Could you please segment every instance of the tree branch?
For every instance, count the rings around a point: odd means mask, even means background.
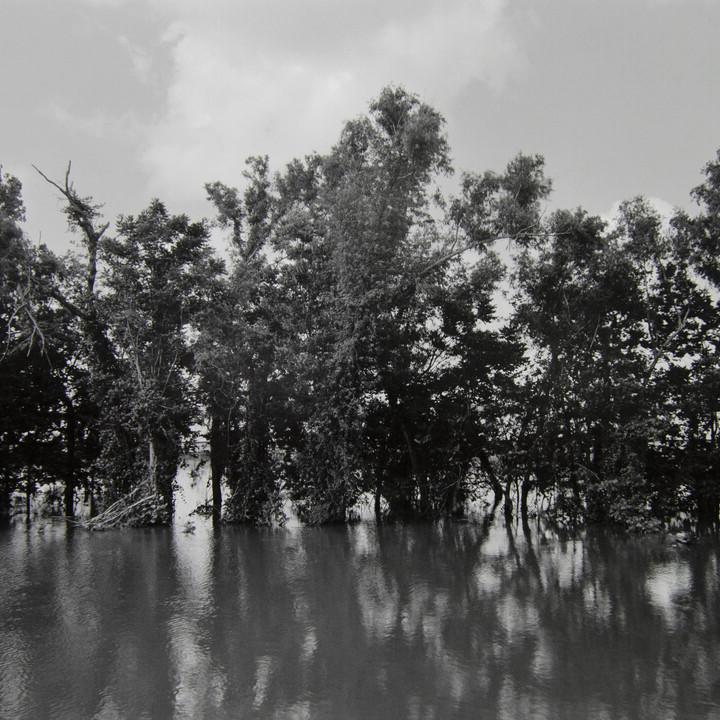
[[[660,347],[655,351],[653,359],[649,367],[646,372],[645,378],[643,383],[643,387],[647,387],[653,372],[657,364],[668,349],[672,341],[686,326],[690,311],[689,306],[683,315],[678,317],[678,322],[677,326],[666,338]]]
[[[49,289],[48,294],[73,315],[78,318],[87,322],[94,320],[90,315],[75,304],[65,298],[60,292],[55,289]]]
[[[65,178],[65,183],[64,187],[50,178],[36,166],[32,166],[44,180],[57,189],[68,202],[65,212],[71,227],[76,226],[83,232],[86,242],[88,257],[88,266],[86,276],[86,291],[89,297],[93,295],[97,271],[97,253],[100,240],[109,226],[109,221],[99,227],[94,226],[98,206],[90,205],[90,200],[81,198],[70,182],[71,162],[68,162]]]

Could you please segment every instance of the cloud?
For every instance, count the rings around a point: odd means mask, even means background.
[[[86,135],[99,140],[138,140],[147,130],[132,112],[127,112],[116,114],[101,110],[82,113],[73,112],[63,105],[56,102],[50,102],[45,109],[45,114],[63,128]]]
[[[677,211],[676,207],[661,198],[651,196],[644,198],[650,207],[656,212],[660,219],[663,232],[668,232],[670,228],[670,221]],[[618,221],[620,208],[623,201],[616,201],[607,212],[600,216],[612,227],[616,226]]]
[[[433,95],[451,94],[470,81],[482,81],[497,89],[503,88],[509,74],[518,68],[518,50],[510,35],[502,26],[504,3],[495,1],[482,3],[460,2],[430,9],[427,13],[409,21],[405,18],[393,21],[381,29],[374,56],[380,59],[376,74],[381,74],[384,66],[393,67],[400,75],[402,81],[414,85],[420,85]]]
[[[126,51],[128,55],[136,75],[141,82],[145,84],[149,83],[152,77],[152,61],[150,53],[131,41],[126,35],[120,35],[118,41],[122,48]]]
[[[172,45],[173,69],[164,112],[150,128],[142,161],[150,178],[151,192],[170,193],[185,204],[202,195],[202,182],[215,179],[238,183],[246,156],[268,153],[275,168],[294,157],[329,149],[337,137],[344,121],[365,111],[369,100],[387,83],[403,84],[442,111],[462,89],[477,81],[499,89],[518,68],[519,53],[504,22],[507,0],[458,0],[441,4],[427,0],[364,3],[362,8],[328,0],[310,0],[302,3],[247,0],[241,3],[219,0],[202,8],[188,0],[153,0],[156,10],[174,14],[164,39]]]
[[[81,3],[88,5],[92,7],[106,8],[117,8],[128,4],[128,0],[77,0]]]

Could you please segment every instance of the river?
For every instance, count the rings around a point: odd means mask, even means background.
[[[367,521],[344,527],[256,529],[224,526],[218,533],[201,517],[193,533],[183,533],[181,521],[173,528],[87,533],[55,522],[19,523],[0,532],[0,716],[5,720],[312,718],[404,718],[609,719],[720,718],[720,566],[716,544],[676,545],[661,538],[625,538],[595,531],[567,541],[539,529],[506,528],[504,522],[377,526]]]

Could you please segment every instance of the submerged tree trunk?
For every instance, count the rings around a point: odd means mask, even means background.
[[[505,483],[504,496],[504,513],[506,520],[510,521],[513,516],[513,500],[511,491],[512,479],[508,478]]]
[[[522,482],[521,487],[521,518],[523,525],[527,525],[528,521],[528,497],[530,489],[530,483],[529,478],[526,477]]]
[[[697,509],[698,529],[699,534],[712,533],[717,533],[720,528],[720,499],[717,495],[705,493],[696,500]]]
[[[66,517],[73,517],[75,513],[74,499],[76,483],[75,480],[75,449],[76,423],[74,409],[68,397],[64,399],[66,409],[65,426],[66,458],[65,476],[64,497],[64,508]]]
[[[379,478],[376,483],[374,495],[374,511],[375,519],[378,524],[382,522],[382,509],[381,505],[382,491],[382,482]]]
[[[92,482],[90,482],[87,489],[86,494],[86,501],[89,499],[90,506],[89,511],[90,518],[94,518],[98,513],[98,508],[97,499]]]
[[[504,496],[503,488],[497,476],[490,460],[485,450],[481,448],[478,452],[478,456],[483,470],[487,475],[490,480],[491,485],[494,495],[494,499],[492,509],[490,514],[494,515]]]
[[[6,490],[0,490],[0,528],[9,526],[11,521],[11,494]]]
[[[422,467],[414,447],[412,439],[403,421],[401,428],[406,444],[409,459],[416,486],[420,495],[419,508],[416,509],[422,514],[426,514],[430,511],[429,504],[429,499],[426,479],[422,470]]]
[[[157,465],[157,454],[154,437],[151,434],[148,444],[148,481],[150,486],[158,490]]]
[[[167,522],[171,520],[174,511],[173,482],[179,461],[179,452],[172,439],[151,432],[148,441],[148,478],[150,486],[162,500],[164,516],[158,517],[155,521]]]
[[[222,477],[226,468],[228,456],[227,427],[224,417],[218,412],[212,412],[209,440],[210,444],[210,458],[212,501],[212,516],[214,525],[218,525],[222,517]]]

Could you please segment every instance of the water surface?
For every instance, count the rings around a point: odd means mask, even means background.
[[[14,527],[0,532],[0,717],[14,720],[265,718],[540,718],[577,720],[583,718],[720,718],[720,580],[717,548],[713,545],[675,546],[658,538],[624,539],[597,532],[569,542],[544,533],[476,523],[376,527],[369,522],[346,527],[261,530],[227,527],[217,533],[201,518],[193,535],[176,528],[88,533],[53,524]]]

